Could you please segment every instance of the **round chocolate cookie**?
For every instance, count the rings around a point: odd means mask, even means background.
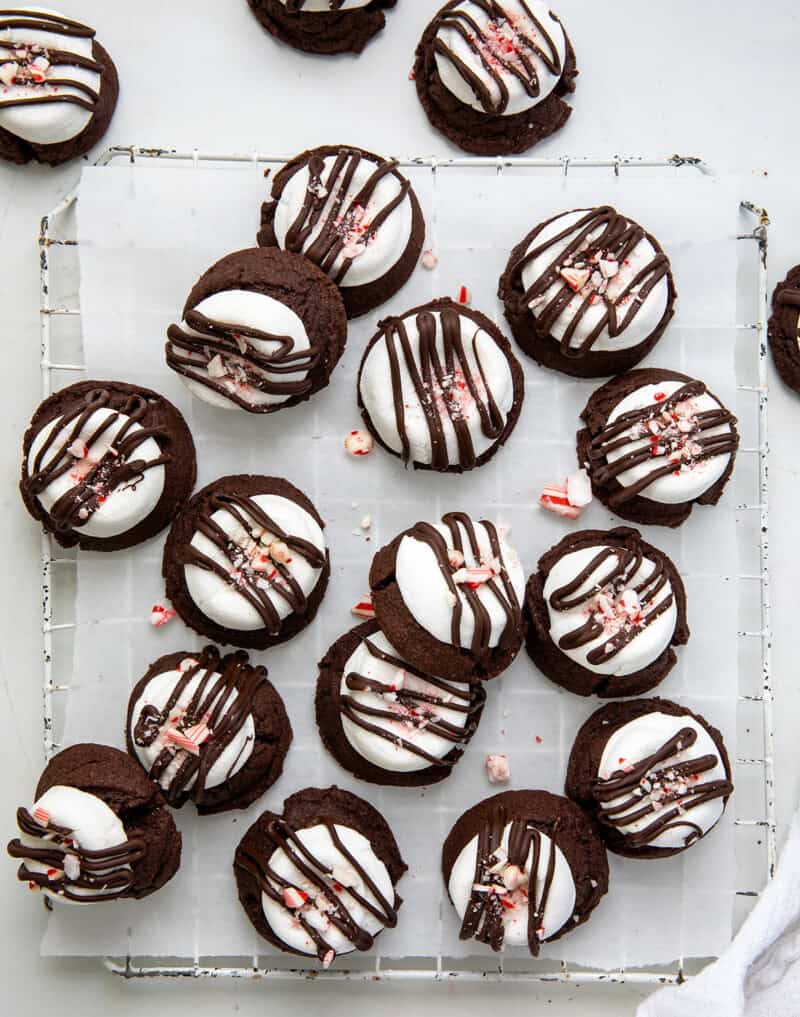
[[[282,815],[265,811],[244,835],[235,852],[234,867],[239,899],[257,932],[272,945],[288,953],[317,957],[327,969],[338,955],[369,949],[383,928],[395,926],[402,901],[394,889],[406,868],[391,830],[379,812],[363,799],[334,786],[326,789],[306,788],[285,799]]]
[[[526,588],[525,611],[528,622],[526,645],[529,656],[546,677],[574,693],[584,696],[618,697],[638,695],[651,690],[663,680],[678,660],[672,647],[689,642],[685,590],[677,569],[667,556],[643,540],[637,530],[621,527],[606,531],[586,529],[567,536],[543,555]]]
[[[303,255],[327,273],[340,288],[349,318],[367,313],[396,294],[414,272],[424,242],[425,224],[419,203],[409,181],[397,170],[397,163],[357,148],[345,146],[325,146],[301,153],[278,172],[273,181],[270,201],[263,203],[258,243],[264,247],[277,247]]]
[[[323,533],[324,524],[310,500],[286,479],[262,476],[242,475],[223,477],[199,491],[175,520],[164,547],[163,567],[167,596],[184,622],[197,632],[221,643],[262,650],[290,639],[313,621],[326,589],[330,572],[329,554]]]
[[[126,740],[129,753],[141,763],[151,780],[159,785],[169,805],[179,808],[190,799],[201,815],[250,806],[280,777],[293,732],[281,697],[268,680],[266,667],[249,665],[248,656],[243,650],[223,657],[214,646],[206,646],[199,654],[182,651],[164,656],[155,662],[134,688],[129,699],[126,724]]]
[[[475,521],[464,513],[452,512],[443,516],[440,523],[418,522],[376,553],[370,571],[371,594],[377,622],[399,655],[424,673],[459,682],[475,682],[496,677],[511,664],[521,645],[524,632],[522,608],[525,580],[521,562],[491,521]]]
[[[191,493],[196,477],[195,446],[183,416],[167,399],[148,389],[114,381],[89,381],[74,384],[53,394],[39,406],[24,437],[20,489],[27,510],[65,547],[77,545],[85,550],[112,551],[127,548],[151,538],[167,526]]]
[[[418,96],[431,125],[464,151],[480,155],[520,154],[564,126],[572,111],[562,98],[575,90],[577,71],[573,47],[558,17],[540,0],[450,0],[426,27],[417,48],[414,75]]]
[[[181,855],[181,836],[164,804],[161,793],[127,754],[109,746],[81,743],[62,751],[51,759],[38,782],[33,805],[16,810],[20,837],[8,843],[8,854],[22,861],[16,875],[32,891],[42,890],[49,898],[77,904],[96,903],[124,898],[142,898],[161,888],[178,871]]]
[[[608,888],[609,871],[606,852],[591,820],[568,799],[539,790],[507,791],[484,800],[461,815],[449,833],[442,850],[442,873],[451,900],[461,921],[460,940],[475,939],[500,952],[505,946],[527,946],[534,958],[539,955],[542,942],[553,942],[587,921]]]
[[[184,307],[182,324],[169,325],[165,350],[167,365],[180,375],[192,394],[217,407],[265,414],[303,402],[326,385],[343,352],[347,336],[347,317],[339,291],[327,276],[305,258],[284,251],[255,248],[228,255],[213,266],[195,284]]]
[[[316,717],[322,741],[340,765],[361,779],[377,784],[410,787],[433,784],[448,777],[478,726],[486,696],[481,685],[449,683],[419,670],[400,657],[374,619],[356,627],[336,641],[321,661],[316,693]]]
[[[536,226],[512,252],[498,289],[513,334],[523,351],[543,365],[573,376],[590,378],[616,374],[634,367],[657,344],[673,315],[676,293],[669,260],[653,235],[609,206],[565,212]]]
[[[800,392],[800,264],[791,269],[787,276],[775,289],[772,299],[772,314],[769,321],[768,335],[770,347],[776,369],[785,383],[795,391]]]
[[[633,858],[667,857],[679,853],[707,834],[721,818],[733,789],[730,762],[720,732],[699,715],[669,700],[657,698],[610,703],[593,713],[578,731],[569,759],[566,786],[568,796],[597,819],[602,836],[608,848],[618,854]]]
[[[519,416],[524,395],[524,374],[505,337],[487,317],[445,297],[383,321],[364,352],[358,379],[358,402],[366,425],[381,446],[417,468],[459,473],[484,465],[510,437]]]
[[[398,0],[248,0],[253,13],[267,31],[281,41],[299,50],[314,54],[360,53],[369,41],[386,26],[384,11],[394,7]]]
[[[95,39],[94,29],[50,10],[36,7],[15,7],[0,10],[0,158],[22,165],[31,160],[56,165],[87,153],[105,134],[116,106],[119,90],[117,71],[109,55]]]
[[[620,517],[637,523],[679,526],[690,516],[694,504],[716,505],[732,473],[739,440],[736,419],[702,383],[678,372],[652,368],[631,371],[607,382],[592,395],[581,415],[586,427],[577,433],[578,462],[587,467],[595,496]]]

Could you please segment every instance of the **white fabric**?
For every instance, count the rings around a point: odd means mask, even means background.
[[[681,986],[663,989],[639,1006],[636,1017],[796,1017],[800,1011],[800,813],[795,816],[774,878],[765,889],[758,903],[728,950],[698,976]]]

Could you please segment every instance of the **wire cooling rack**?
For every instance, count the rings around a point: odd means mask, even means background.
[[[754,496],[737,505],[737,523],[752,554],[738,576],[757,623],[739,630],[740,666],[739,727],[750,735],[736,763],[737,809],[746,801],[745,813],[736,817],[737,846],[747,858],[745,883],[737,892],[737,920],[741,920],[773,874],[776,860],[770,576],[768,402],[766,326],[768,311],[767,257],[769,219],[766,211],[745,200],[741,203],[743,231],[737,238],[748,246],[740,267],[740,289],[752,294],[748,307],[737,315],[737,325],[738,413],[743,429],[753,440],[738,451],[752,476]],[[129,957],[104,959],[106,969],[125,978],[180,977],[224,977],[244,979],[409,980],[566,981],[578,984],[627,983],[640,986],[682,982],[706,962],[681,958],[673,966],[599,971],[550,960],[505,961],[501,958],[457,960],[440,956],[396,961],[379,957],[348,957],[349,967],[321,971],[295,968],[298,959],[269,958],[270,967],[261,966],[259,956],[201,964],[197,957],[192,964]],[[77,187],[40,220],[40,301],[41,379],[43,399],[73,380],[83,370],[77,278],[78,245],[75,217]],[[43,532],[41,546],[43,671],[43,734],[46,759],[59,749],[58,731],[69,687],[74,622],[67,611],[75,592],[76,554],[59,548],[50,535]],[[435,176],[453,168],[494,167],[498,174],[513,166],[544,173],[638,173],[651,171],[710,174],[701,158],[675,155],[667,158],[461,158],[449,159],[419,158],[399,160],[400,166],[429,168]],[[252,163],[257,170],[285,162],[283,158],[258,154],[221,154],[129,146],[110,148],[96,163],[106,167],[123,160],[135,165],[176,162],[198,166]]]

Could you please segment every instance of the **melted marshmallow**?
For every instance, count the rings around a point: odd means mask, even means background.
[[[539,938],[543,940],[554,936],[572,920],[576,899],[576,891],[572,871],[561,849],[541,830],[541,852],[536,872],[536,900],[540,899],[548,868],[551,852],[555,849],[555,867],[553,879],[548,896]],[[477,834],[462,849],[452,867],[448,883],[448,891],[459,917],[463,919],[473,888],[479,839]],[[504,944],[508,946],[528,945],[528,903],[518,903],[503,910]],[[501,843],[502,848],[507,851],[511,823],[505,827]],[[528,872],[533,862],[534,845],[532,841],[525,868]]]
[[[618,351],[634,347],[648,339],[658,326],[669,304],[669,280],[664,276],[656,283],[631,321],[621,334],[613,338],[609,334],[607,324],[591,347],[591,352]],[[560,240],[547,247],[540,255],[525,265],[521,273],[523,286],[527,290],[558,261],[559,255],[574,241],[578,228],[570,229],[586,216],[588,209],[578,209],[560,215],[542,229],[531,242],[527,251],[538,248],[566,230],[566,235]],[[629,264],[620,264],[618,273],[609,281],[606,297],[611,301],[624,290],[634,278],[658,253],[645,235],[626,259]],[[570,347],[577,348],[595,330],[606,311],[606,303],[599,298],[593,305],[589,306],[571,336]],[[574,318],[585,302],[584,295],[578,291],[566,304],[549,330],[553,340],[561,341]],[[559,276],[543,294],[545,299],[530,310],[537,319],[558,292],[563,289],[563,280]],[[588,234],[590,240],[600,235],[605,227],[604,223]],[[620,315],[627,313],[628,308],[623,305],[617,308]]]
[[[352,673],[389,685],[397,683],[402,688],[441,697],[446,695],[442,690],[421,680],[413,675],[373,656],[362,640],[345,663],[340,684],[340,694],[349,696],[364,706],[380,710],[392,708],[385,697],[375,692],[349,690],[346,685],[346,677]],[[353,749],[373,764],[389,771],[403,773],[419,771],[431,767],[430,761],[413,753],[394,742],[363,729],[343,714],[341,719],[344,733]],[[457,744],[432,732],[402,722],[403,708],[399,707],[397,720],[365,715],[365,720],[396,737],[400,737],[439,759],[444,758]],[[468,719],[467,713],[436,706],[436,712],[440,719],[463,729]],[[367,637],[377,649],[396,657],[401,657],[381,631]],[[469,690],[467,685],[458,685],[459,690]],[[457,705],[463,705],[465,701],[459,700]]]
[[[29,810],[32,815],[37,808],[45,809],[50,815],[51,824],[72,830],[72,838],[83,851],[100,851],[126,843],[127,836],[122,822],[106,803],[96,796],[71,786],[54,785],[39,798]],[[102,894],[104,890],[81,887],[70,883],[70,892],[88,898]],[[19,832],[19,839],[24,846],[42,848],[42,840]],[[47,866],[33,859],[25,858],[24,863],[29,870],[40,873],[47,873]],[[52,899],[71,904],[81,903],[49,891],[45,885],[41,891]],[[47,847],[68,853],[68,849],[47,842]]]
[[[217,624],[233,630],[254,631],[263,628],[263,622],[258,612],[231,584],[215,574],[188,563],[184,568],[187,591],[199,610]],[[288,534],[308,540],[324,554],[326,549],[323,533],[318,523],[308,512],[293,500],[281,496],[261,494],[251,498],[261,508]],[[313,568],[300,553],[295,553],[287,567],[307,598],[311,595],[323,570]],[[200,532],[195,532],[190,544],[227,570],[232,568],[228,558],[216,545]],[[232,515],[224,508],[213,513],[212,520],[235,539],[244,539],[245,535]],[[282,620],[289,616],[291,609],[285,599],[270,588],[267,594]]]
[[[688,715],[672,716],[657,711],[643,715],[623,725],[609,737],[602,754],[598,771],[598,778],[605,779],[626,764],[632,765],[656,752],[683,728],[690,728],[696,732],[697,738],[694,743],[657,765],[656,769],[663,769],[672,764],[712,754],[717,760],[716,766],[702,773],[700,779],[704,782],[728,779],[718,748],[705,727]],[[701,828],[705,835],[718,821],[724,812],[724,798],[715,798],[687,811],[683,818]],[[667,849],[684,848],[688,830],[684,825],[662,831],[647,846]],[[651,812],[641,818],[618,828],[623,833],[636,833],[658,819],[658,812]],[[610,809],[630,794],[626,792],[618,798],[603,803],[604,807]],[[635,810],[648,802],[650,795],[636,799]]]
[[[537,98],[531,97],[514,74],[502,70],[502,79],[509,95],[507,107],[502,115],[509,116],[518,114],[537,106],[553,92],[563,73],[553,74],[538,54],[525,53],[535,68],[540,85],[540,92]],[[500,90],[491,75],[487,73],[480,53],[476,53],[456,30],[442,25],[435,36],[444,44],[480,79],[491,95],[493,103],[500,101]],[[440,79],[446,88],[462,102],[480,112],[485,112],[473,89],[456,69],[450,60],[436,52],[435,59]],[[538,0],[527,0],[527,7],[543,26],[555,45],[562,69],[566,59],[566,36],[560,23],[551,13],[547,4]],[[506,14],[507,19],[515,21],[521,32],[531,39],[546,53],[550,52],[548,44],[540,37],[519,0],[502,0],[499,4]],[[464,11],[484,32],[491,19],[482,7],[470,0],[462,0],[455,9]],[[502,26],[498,35],[499,48],[505,57]],[[492,64],[495,70],[500,71],[500,66],[496,61]],[[484,54],[491,61],[492,53]]]
[[[93,116],[93,112],[70,102],[52,102],[38,105],[29,103],[0,109],[0,127],[19,138],[32,143],[46,145],[63,143],[77,136],[86,128]],[[50,51],[59,50],[93,59],[93,39],[61,34],[55,31],[44,31],[32,28],[0,28],[0,61],[5,62],[13,55],[13,49],[34,45]],[[51,85],[46,82],[36,85],[0,84],[0,99],[38,98],[44,95],[71,94],[85,98],[86,94],[72,87]],[[67,65],[49,66],[45,74],[46,79],[67,77],[85,84],[99,94],[102,87],[101,75],[90,69]],[[52,9],[36,7],[17,8],[35,19],[36,14],[57,14]]]
[[[292,309],[268,295],[250,291],[228,290],[210,295],[193,308],[210,319],[277,335],[290,336],[294,342],[293,352],[299,353],[309,349],[310,342],[302,321]],[[257,388],[237,383],[234,377],[226,376],[212,380],[222,385],[230,392],[254,406],[275,405],[285,402],[290,396],[264,392]],[[181,379],[195,396],[218,408],[239,410],[243,408],[214,389],[180,374]],[[308,374],[307,369],[280,374],[250,367],[270,380],[285,383],[303,380]],[[260,354],[267,355],[276,351],[279,346],[278,342],[247,339],[248,345]],[[208,379],[210,375],[204,366],[190,369]],[[183,321],[181,329],[192,336],[200,335]],[[225,354],[225,361],[237,364],[237,357]],[[206,358],[201,356],[195,358],[202,365]],[[181,356],[187,356],[186,351],[180,350]]]
[[[655,480],[641,491],[641,496],[650,500],[667,504],[678,504],[696,499],[713,486],[724,474],[730,461],[730,454],[724,454],[683,467],[677,475],[673,471]],[[656,392],[669,397],[686,383],[681,380],[671,380],[639,388],[623,399],[615,406],[608,418],[609,425],[624,413],[654,405]],[[617,480],[623,486],[630,486],[653,470],[653,462],[647,461],[619,474]],[[710,394],[706,393],[688,400],[697,412],[719,409],[721,404]],[[649,435],[607,454],[607,461],[612,464],[622,455],[650,444]],[[733,429],[729,423],[703,431],[703,437],[731,433]],[[633,433],[630,428],[625,434]]]
[[[430,546],[410,535],[404,535],[397,550],[395,575],[398,586],[406,606],[418,624],[444,643],[452,643],[451,623],[453,610],[448,596],[450,592],[439,568],[436,556]],[[477,590],[477,595],[489,615],[491,629],[488,646],[496,647],[507,624],[507,615],[493,593],[484,585]],[[525,576],[519,558],[498,533],[501,554],[518,601],[521,605],[524,596]],[[474,616],[464,593],[459,590],[458,594],[463,606],[460,630],[460,646],[470,648],[476,623]],[[488,535],[484,526],[474,521],[479,550],[487,562],[493,558]],[[467,534],[463,526],[459,523],[465,557],[464,568],[476,567],[482,564],[471,552]],[[450,532],[446,524],[433,524],[450,547]]]
[[[387,901],[394,902],[395,896],[392,881],[384,863],[375,854],[368,839],[352,828],[334,823],[334,829],[347,850],[351,853]],[[262,908],[266,922],[282,942],[303,954],[316,955],[318,948],[291,912],[262,892]],[[329,870],[335,866],[351,870],[350,864],[334,845],[326,827],[320,824],[297,831],[298,838],[313,856]],[[282,848],[277,848],[268,859],[268,864],[276,873],[313,898],[320,891],[296,867]],[[337,955],[352,952],[353,944],[323,913],[313,908],[304,912],[304,918],[319,931]],[[383,924],[344,889],[339,895],[357,925],[374,935],[383,929]],[[353,889],[381,912],[381,907],[370,890],[352,869]]]
[[[133,484],[124,483],[107,493],[104,501],[77,529],[83,536],[102,539],[114,537],[127,532],[150,516],[163,494],[165,482],[165,466],[159,465],[144,471]],[[90,466],[98,462],[107,452],[115,436],[129,418],[123,413],[107,408],[100,408],[91,414],[77,436],[77,440],[86,442],[107,418],[116,417],[115,423],[109,427],[89,446],[87,457],[75,460],[74,468],[56,478],[36,497],[48,514],[56,501],[69,490],[77,485]],[[62,418],[58,417],[40,431],[32,443],[26,461],[26,470],[29,475],[38,454],[53,430],[57,428]],[[55,439],[41,465],[46,466],[65,446],[72,443],[71,433],[76,421],[70,421],[61,434]],[[162,452],[154,438],[148,438],[135,449],[133,459],[149,462],[160,457]],[[142,430],[139,424],[133,423],[127,433],[131,434]]]
[[[134,732],[142,710],[149,705],[162,712],[175,687],[183,676],[183,670],[171,670],[153,676],[143,689],[132,710],[129,730],[131,743],[142,766],[149,771],[158,756],[164,748],[163,731],[175,725],[169,722],[171,718],[178,717],[184,712],[197,688],[206,675],[206,668],[201,668],[195,676],[188,682],[161,729],[162,733],[149,745],[143,746],[135,743]],[[207,790],[218,786],[241,770],[252,754],[255,736],[255,728],[253,716],[249,713],[244,723],[227,744],[206,775],[204,785]],[[173,760],[160,776],[158,781],[161,787],[166,790],[185,759],[185,753],[178,751]],[[234,687],[226,699],[222,714],[229,710],[238,697],[238,692]],[[205,687],[210,688],[221,679],[221,675],[215,671]],[[196,773],[183,785],[187,791],[192,788],[196,780]],[[215,708],[222,693],[222,689],[210,705],[209,713]],[[190,668],[198,662],[190,658],[181,663]]]
[[[382,224],[363,250],[353,261],[340,285],[344,288],[360,286],[376,281],[396,265],[403,255],[411,239],[412,227],[412,203],[409,194]],[[309,179],[309,166],[305,163],[293,175],[284,188],[275,210],[274,229],[278,246],[284,248],[286,235],[304,205]],[[366,206],[366,221],[392,202],[401,191],[401,181],[392,173],[388,173],[377,184]],[[378,167],[375,161],[362,156],[341,206],[345,209]],[[328,211],[338,194],[338,189],[333,187],[316,225],[304,242],[303,251],[307,250],[316,238],[327,218]],[[324,158],[323,181],[327,180],[337,156],[332,154]],[[335,279],[346,257],[341,252],[328,273]]]
[[[596,674],[615,676],[629,675],[647,666],[657,659],[669,645],[677,622],[677,606],[673,598],[673,604],[646,627],[641,629],[636,636],[608,661],[597,664],[589,662],[588,655],[594,649],[602,646],[617,629],[608,627],[601,635],[586,643],[573,649],[559,648],[567,657]],[[550,606],[550,598],[554,592],[573,581],[607,545],[598,544],[568,553],[560,558],[551,569],[544,587],[543,593],[550,621],[550,637],[556,646],[564,635],[573,632],[586,622],[589,611],[597,607],[597,597],[564,611],[557,611]],[[606,560],[569,596],[571,600],[590,590],[618,564],[619,558],[615,557]],[[651,576],[657,566],[645,556],[639,568],[626,585],[625,590],[632,590]],[[673,592],[668,580],[647,607],[647,611],[656,607]],[[620,588],[615,595],[605,591],[612,601],[618,601],[624,591]]]
[[[479,393],[485,392],[478,363],[505,423],[514,401],[514,384],[508,357],[493,338],[468,317],[460,315],[460,329],[470,370]],[[386,337],[372,346],[363,363],[359,384],[361,399],[373,425],[386,445],[398,454],[402,454],[402,444],[397,424],[393,394],[393,385]],[[409,459],[413,462],[429,465],[434,460],[429,430],[422,404],[414,386],[400,343],[395,339],[404,412],[404,422],[409,444]],[[476,457],[480,456],[495,444],[496,439],[484,435],[476,403],[458,370],[452,382],[459,393],[460,414],[468,427]],[[458,464],[460,459],[457,438],[451,417],[444,404],[441,389],[437,385],[433,397],[438,409],[446,442],[448,462]],[[420,339],[416,315],[407,315],[403,320],[417,373],[420,368]],[[440,313],[432,311],[436,324],[436,352],[444,364],[444,343]]]

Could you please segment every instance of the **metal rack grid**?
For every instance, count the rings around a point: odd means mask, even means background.
[[[765,210],[745,200],[741,209],[753,219],[753,229],[736,237],[754,244],[758,252],[756,321],[735,326],[752,334],[758,369],[753,383],[736,386],[753,401],[757,422],[757,444],[738,451],[757,460],[758,502],[738,506],[738,511],[759,513],[759,571],[740,575],[738,579],[760,585],[760,627],[738,633],[741,639],[759,641],[761,676],[757,693],[738,696],[741,703],[757,704],[762,712],[764,748],[760,756],[736,759],[736,766],[763,769],[763,814],[755,818],[736,817],[736,827],[758,827],[764,835],[765,881],[773,877],[777,856],[774,791],[773,693],[771,671],[771,627],[767,349],[768,290],[767,265],[769,216]],[[576,984],[608,984],[657,985],[682,982],[690,973],[683,957],[670,968],[601,971],[571,967],[555,961],[547,970],[508,969],[501,959],[475,969],[447,966],[447,958],[440,955],[414,967],[393,965],[379,956],[367,959],[367,966],[325,971],[278,966],[262,967],[257,955],[238,966],[201,965],[197,957],[193,964],[135,963],[133,958],[104,958],[106,969],[124,978],[201,977],[274,980],[316,978],[363,981],[385,980],[566,981]],[[55,270],[51,258],[52,248],[77,248],[73,227],[63,225],[77,203],[77,186],[41,219],[38,241],[40,250],[40,357],[42,397],[47,398],[53,390],[53,372],[83,372],[80,356],[63,361],[54,358],[53,322],[58,318],[81,318],[78,302],[53,303],[51,296]],[[428,167],[434,175],[450,167],[495,167],[499,175],[507,166],[569,173],[571,169],[611,170],[616,177],[627,168],[678,170],[684,167],[709,176],[710,169],[699,157],[674,155],[666,158],[615,157],[611,158],[414,158],[398,160],[400,167]],[[60,747],[54,737],[54,703],[69,690],[69,682],[58,682],[54,676],[54,635],[74,629],[74,622],[54,622],[54,603],[60,570],[76,570],[76,558],[64,554],[49,534],[41,534],[43,672],[43,735],[46,760]],[[257,153],[223,154],[118,145],[105,151],[96,164],[105,167],[122,160],[134,164],[156,160],[194,164],[251,164],[256,168],[285,162],[284,158]],[[737,890],[739,897],[758,898],[759,888]]]

